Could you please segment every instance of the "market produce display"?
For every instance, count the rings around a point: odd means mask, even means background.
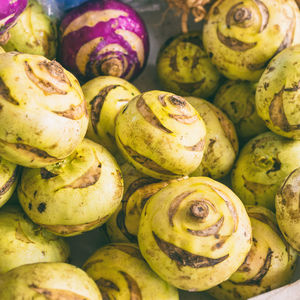
[[[300,19],[299,10],[294,0],[252,0],[244,2],[237,0],[227,0],[223,1],[219,0],[214,3],[209,12],[207,17],[207,21],[204,25],[203,34],[203,42],[205,49],[220,72],[230,79],[235,80],[239,79],[243,80],[258,81],[270,59],[287,47],[300,43]]]
[[[56,27],[52,20],[44,13],[41,5],[35,0],[29,0],[26,9],[19,17],[17,24],[9,30],[10,37],[8,42],[2,47],[7,51],[13,51],[24,52],[24,53],[41,55],[51,59],[55,58],[57,46],[57,32]]]
[[[158,55],[157,64],[157,74],[161,84],[164,89],[182,96],[210,97],[216,91],[221,77],[215,66],[214,66],[203,48],[201,32],[190,32],[192,33],[183,34],[169,39],[162,47]]]
[[[300,12],[295,0],[61,0],[8,0],[0,2],[0,299],[7,300],[102,300],[179,300],[196,299],[245,300],[285,285],[299,277],[300,229],[300,106],[298,102],[300,84]],[[193,15],[195,24],[189,23],[189,14]],[[146,66],[149,57],[149,63],[145,72],[137,79]]]
[[[68,158],[56,164],[40,169],[24,169],[18,191],[19,200],[24,210],[31,219],[36,223],[44,227],[53,233],[64,236],[69,236],[76,235],[100,226],[105,222],[119,205],[123,194],[123,182],[121,173],[116,162],[109,152],[102,146],[86,139],[85,139]]]
[[[300,139],[300,110],[299,103],[300,88],[299,84],[300,80],[300,68],[299,64],[300,52],[300,45],[297,45],[286,49],[276,56],[270,63],[264,72],[259,81],[256,94],[256,105],[258,114],[265,122],[269,129],[278,134],[289,138]]]
[[[37,225],[31,222],[24,212],[18,206],[5,206],[0,212],[0,274],[3,274],[10,270],[23,265],[26,264],[42,262],[66,262],[70,253],[69,245],[61,238],[51,233]]]
[[[177,13],[181,14],[181,23],[182,31],[184,32],[188,32],[188,17],[191,12],[194,17],[194,21],[196,22],[200,22],[206,16],[206,12],[205,5],[209,4],[213,0],[201,0],[197,1],[181,0],[166,0],[169,4],[170,8],[175,8],[177,11]]]
[[[69,156],[82,141],[86,132],[88,124],[88,119],[85,100],[80,86],[76,78],[55,61],[51,61],[42,56],[9,52],[1,54],[0,65],[0,105],[1,109],[0,128],[0,155],[11,162],[28,167],[43,167],[57,162]]]
[[[251,237],[252,231],[250,221],[242,202],[229,188],[207,177],[191,178],[171,184],[157,193],[146,203],[141,216],[138,235],[138,242],[142,254],[152,269],[163,279],[178,288],[191,291],[201,291],[206,290],[226,280],[238,269],[245,259],[251,247]]]
[[[94,281],[82,270],[66,263],[35,263],[21,266],[10,271],[3,276],[0,277],[0,298],[4,300],[13,299],[22,299],[26,300],[33,299],[54,299],[75,299],[81,300],[85,299],[96,300],[103,300]]]
[[[204,122],[195,109],[183,98],[171,93],[160,91],[148,91],[132,99],[118,116],[116,122],[116,142],[124,157],[140,171],[149,176],[160,179],[169,179],[186,175],[192,173],[200,164],[204,153],[206,130]]]
[[[114,244],[110,244],[98,250],[84,263],[83,268],[91,278],[93,278],[97,284],[102,294],[103,299],[126,299],[130,300],[135,299],[149,299],[172,300],[178,300],[178,293],[176,289],[158,277],[150,268],[144,260],[136,244],[124,243],[116,243]]]
[[[0,6],[0,45],[6,43],[9,38],[8,30],[15,25],[19,16],[25,9],[27,4],[27,0],[16,0],[12,1],[1,1]]]
[[[232,172],[232,186],[233,190],[246,205],[257,205],[266,207],[274,211],[275,209],[275,196],[280,186],[286,177],[296,168],[300,167],[300,141],[287,139],[270,132],[266,132],[250,140],[242,150]]]
[[[146,63],[149,51],[149,43],[147,30],[142,20],[136,12],[129,6],[117,0],[104,0],[102,1],[90,1],[70,11],[63,19],[60,26],[61,37],[61,59],[64,66],[69,70],[73,72],[81,78],[90,79],[100,75],[109,75],[124,78],[128,80],[133,79],[139,75],[143,69]]]
[[[251,221],[253,233],[253,243],[250,251],[246,259],[236,272],[226,281],[209,291],[216,299],[223,300],[247,299],[281,286],[290,282],[294,270],[297,257],[296,251],[291,248],[284,239],[277,226],[275,215],[269,210],[263,207],[256,206],[248,206],[246,209]]]
[[[238,152],[238,139],[236,133],[235,127],[225,114],[212,104],[205,100],[193,97],[186,97],[186,99],[197,111],[204,121],[206,126],[207,131],[206,142],[203,159],[199,167],[190,176],[208,176],[214,179],[218,179],[223,177],[229,173],[232,168]]]
[[[237,134],[241,141],[248,141],[249,139],[267,131],[268,130],[264,122],[258,115],[256,109],[255,97],[257,84],[255,83],[244,81],[228,81],[220,87],[218,91],[215,96],[213,103],[225,113],[235,126]]]
[[[140,94],[138,89],[130,83],[123,79],[111,76],[100,76],[92,80],[91,80],[82,86],[83,92],[88,105],[89,121],[90,119],[87,133],[87,137],[96,142],[100,143],[113,153],[117,153],[117,147],[115,141],[115,121],[118,114],[131,99]]]
[[[280,228],[285,238],[294,249],[300,252],[300,223],[299,212],[300,190],[300,168],[297,168],[286,178],[279,190],[277,194],[275,199],[276,209],[276,217]]]

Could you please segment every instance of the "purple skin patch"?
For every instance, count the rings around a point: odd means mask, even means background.
[[[60,55],[61,61],[65,68],[69,70],[82,79],[90,79],[99,75],[109,75],[104,73],[102,67],[105,62],[109,64],[109,61],[117,62],[118,67],[121,71],[119,77],[132,80],[140,74],[146,63],[149,51],[149,40],[146,26],[135,10],[125,4],[115,0],[104,0],[100,1],[88,2],[70,11],[64,18],[61,23],[60,28],[61,36],[71,23],[84,14],[91,11],[102,11],[107,10],[114,11],[121,11],[127,14],[127,16],[113,16],[106,21],[100,20],[91,27],[86,24],[86,20],[73,31],[62,37]],[[85,53],[88,57],[88,61],[85,66],[85,74],[81,73],[77,64],[81,57],[77,57],[80,50],[84,45],[98,38],[104,38]],[[135,49],[134,44],[127,40],[122,35],[118,34],[118,30],[120,30],[134,34],[139,43],[143,45],[144,50]],[[118,47],[115,51],[111,48],[101,53],[99,53],[103,48],[110,45],[117,45],[124,49],[123,53]],[[139,56],[144,57],[144,62],[140,63]],[[145,53],[137,53],[137,51],[142,51]]]
[[[0,1],[0,36],[2,35],[15,24],[16,21],[19,16],[25,9],[27,5],[27,0],[18,0],[14,1],[10,0],[5,0],[7,1]],[[5,20],[5,22],[2,21]]]

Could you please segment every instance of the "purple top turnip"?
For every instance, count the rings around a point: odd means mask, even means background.
[[[135,10],[125,4],[115,0],[98,0],[85,3],[69,12],[64,18],[61,23],[60,29],[61,35],[61,61],[64,66],[82,79],[89,79],[101,75],[110,75],[124,78],[128,80],[133,79],[139,75],[145,65],[149,51],[149,43],[147,31],[144,23]]]
[[[17,19],[22,12],[23,12],[27,5],[27,0],[1,0],[0,3],[0,44],[5,42],[7,39],[6,34],[9,29],[16,23]]]

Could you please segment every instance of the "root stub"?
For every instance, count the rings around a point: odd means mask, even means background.
[[[188,32],[188,17],[190,12],[193,14],[195,22],[199,22],[205,18],[207,11],[205,7],[208,4],[214,2],[214,0],[167,0],[168,4],[169,4],[170,8],[175,8],[181,16],[181,22],[182,30],[184,33]]]

